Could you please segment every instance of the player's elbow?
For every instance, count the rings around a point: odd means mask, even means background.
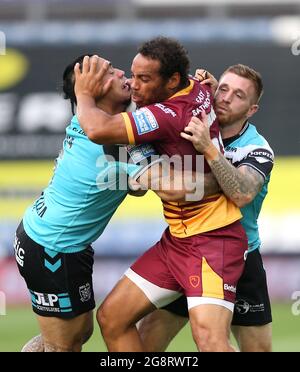
[[[251,203],[253,199],[252,195],[247,194],[243,194],[241,195],[235,196],[232,200],[235,204],[237,207],[242,208]]]
[[[103,137],[99,131],[92,127],[87,127],[87,129],[85,129],[85,133],[89,140],[91,141],[99,144],[104,143],[104,141]]]
[[[107,142],[109,135],[109,127],[108,123],[99,122],[97,115],[93,114],[86,116],[83,114],[78,114],[78,120],[82,129],[89,140],[98,144],[102,144]]]

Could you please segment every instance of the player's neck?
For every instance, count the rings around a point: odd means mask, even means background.
[[[97,103],[97,107],[102,110],[106,112],[108,114],[113,115],[118,114],[124,111],[126,111],[127,104],[125,103],[117,103],[102,101]]]
[[[247,122],[247,120],[243,119],[232,123],[228,123],[225,125],[221,125],[220,123],[220,130],[222,138],[225,139],[233,137],[239,134]]]

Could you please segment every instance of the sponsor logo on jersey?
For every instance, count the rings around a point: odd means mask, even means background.
[[[74,137],[68,135],[67,137],[66,135],[65,142],[69,147],[71,150],[74,141]]]
[[[45,203],[44,195],[43,191],[40,197],[38,198],[34,204],[33,209],[35,210],[39,217],[43,217],[47,209],[47,207]]]
[[[198,116],[202,113],[201,112],[208,110],[211,106],[211,96],[209,92],[207,90],[206,92],[206,96],[204,100],[201,100],[202,103],[196,108],[192,110],[192,115],[194,116]],[[210,120],[208,117],[209,126],[211,126]],[[199,95],[196,99],[196,101],[199,100]],[[214,112],[211,113],[214,114]]]
[[[189,277],[189,281],[192,286],[193,287],[195,288],[199,286],[200,284],[200,277],[196,275],[193,275]]]
[[[232,285],[224,284],[224,290],[227,291],[234,293],[236,293],[236,287]]]
[[[15,257],[18,264],[22,267],[24,266],[24,259],[25,253],[24,249],[20,247],[20,242],[16,235],[15,237],[14,246],[15,253]]]
[[[130,145],[126,146],[127,151],[130,156],[130,157],[135,164],[139,163],[148,158],[156,154],[156,152],[153,146],[149,144],[142,144],[140,145]]]
[[[201,89],[198,95],[195,100],[196,102],[200,104],[204,101],[205,97],[205,95],[203,91]]]
[[[145,108],[141,108],[132,114],[135,122],[138,134],[141,135],[155,130],[159,128],[159,126],[154,115],[153,114],[149,109]]]
[[[273,155],[270,151],[263,149],[258,149],[254,151],[251,151],[248,155],[248,157],[251,157],[256,159],[260,163],[269,161],[273,162]]]
[[[264,303],[254,304],[250,304],[246,301],[242,299],[239,299],[235,304],[235,311],[242,315],[247,314],[248,312],[252,313],[263,312],[265,311],[265,307]]]
[[[69,294],[67,293],[58,294],[42,293],[30,290],[31,295],[32,305],[41,311],[60,313],[67,312],[71,312],[72,310]]]
[[[235,304],[235,310],[240,314],[244,314],[248,313],[248,312],[250,308],[250,307],[249,303],[243,300],[238,300]]]
[[[154,105],[156,106],[154,107],[157,107],[163,111],[163,112],[167,114],[171,114],[173,118],[174,117],[176,117],[177,116],[175,112],[170,108],[165,106],[165,105],[159,103]]]
[[[90,300],[91,298],[92,293],[91,292],[91,287],[89,283],[86,283],[86,284],[79,287],[80,300],[83,302],[86,302]]]

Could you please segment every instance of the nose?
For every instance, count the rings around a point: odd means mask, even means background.
[[[138,84],[137,79],[133,78],[131,78],[130,80],[129,78],[131,89],[136,90],[138,90]]]
[[[123,78],[125,74],[125,72],[123,70],[117,69],[117,75],[119,78]]]
[[[224,102],[229,103],[231,102],[232,98],[232,92],[228,92],[230,91],[226,92],[225,95],[224,93],[222,97]]]

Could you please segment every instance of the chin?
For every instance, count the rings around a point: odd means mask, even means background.
[[[218,119],[219,124],[222,128],[223,127],[229,124],[229,119],[227,118],[223,118],[217,117]]]
[[[131,96],[127,97],[125,100],[124,98],[124,103],[126,106],[130,105],[132,101],[131,100]]]

